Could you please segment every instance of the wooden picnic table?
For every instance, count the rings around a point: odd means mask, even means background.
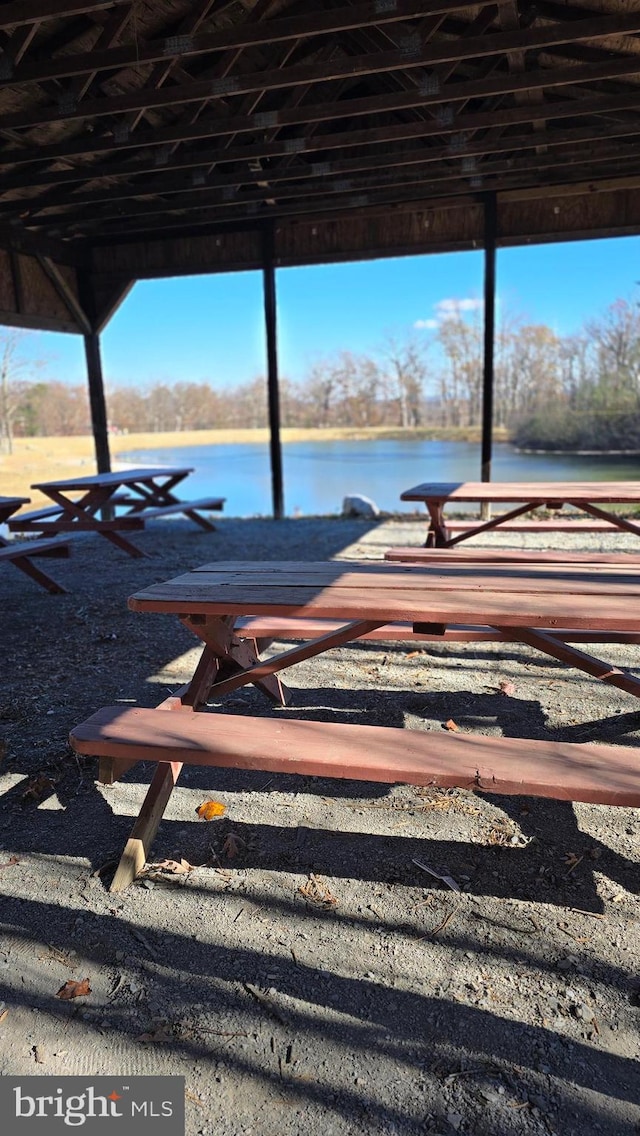
[[[173,491],[193,471],[192,467],[160,468],[136,468],[34,484],[32,488],[41,492],[54,503],[50,506],[20,515],[9,523],[10,530],[20,532],[59,533],[96,532],[133,557],[146,555],[122,533],[144,529],[146,520],[178,513],[184,514],[207,531],[214,531],[215,526],[206,518],[200,515],[200,511],[222,510],[224,498],[211,498],[189,501],[181,501]]]
[[[640,678],[568,645],[550,629],[566,627],[640,632],[640,572],[615,564],[460,564],[420,566],[368,561],[305,563],[220,562],[207,564],[169,581],[153,584],[129,598],[131,610],[167,614],[180,620],[205,646],[190,682],[155,709],[104,707],[72,732],[71,743],[76,752],[100,756],[100,780],[109,785],[139,760],[156,760],[157,770],[115,876],[111,890],[120,890],[140,871],[183,763],[395,782],[463,787],[640,806],[640,766],[636,752],[625,747],[402,730],[385,727],[192,712],[251,682],[276,703],[287,704],[289,694],[279,675],[291,666],[349,642],[395,619],[434,632],[450,623],[487,625],[639,698]],[[236,621],[252,615],[336,620],[338,627],[264,661],[260,660],[256,644],[235,634]]]
[[[427,547],[447,547],[502,526],[503,531],[577,531],[618,530],[640,535],[640,526],[601,506],[615,504],[640,505],[640,481],[618,481],[612,482],[584,481],[578,482],[462,482],[424,483],[402,492],[400,500],[425,502],[430,519],[425,543]],[[463,502],[483,505],[520,503],[515,507],[488,520],[454,521],[444,516],[445,506]],[[550,519],[516,522],[516,518],[538,508],[552,510],[556,515]],[[567,505],[590,515],[587,521],[572,520],[567,514],[557,515]],[[452,536],[454,530],[462,530]]]
[[[0,560],[6,560],[51,593],[65,593],[66,589],[31,561],[34,557],[67,557],[69,553],[68,541],[57,539],[44,539],[24,541],[16,540],[10,541],[0,534]],[[0,497],[0,524],[7,524],[12,516],[25,504],[29,504],[29,498],[19,497]]]

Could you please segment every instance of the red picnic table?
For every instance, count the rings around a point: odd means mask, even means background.
[[[629,504],[640,506],[640,481],[524,482],[491,482],[437,482],[420,484],[401,493],[401,501],[424,501],[429,513],[430,521],[425,543],[427,547],[449,547],[483,533],[499,528],[505,531],[626,531],[640,537],[640,526],[601,506],[615,504]],[[515,507],[488,520],[453,520],[444,516],[444,508],[451,503],[506,504],[519,504]],[[516,522],[517,517],[539,508],[547,508],[555,513],[551,519]],[[587,521],[573,520],[566,513],[561,518],[558,513],[568,505],[590,515]],[[461,530],[457,536],[452,535],[453,529]]]
[[[119,706],[103,708],[71,732],[71,744],[76,752],[101,757],[100,781],[110,785],[139,760],[159,763],[116,873],[111,890],[123,888],[140,871],[183,763],[367,780],[443,786],[640,806],[640,763],[637,750],[626,747],[399,729],[386,727],[202,712],[207,703],[253,682],[275,703],[285,704],[289,697],[280,672],[397,620],[432,632],[453,622],[487,626],[639,698],[640,678],[565,643],[553,627],[640,633],[640,572],[615,564],[529,564],[420,566],[368,561],[307,563],[213,562],[168,581],[154,584],[132,596],[128,604],[134,611],[163,613],[182,622],[204,645],[191,681],[154,710]],[[236,621],[248,616],[336,620],[339,626],[265,660],[260,660],[256,643],[235,634]]]
[[[178,513],[184,514],[205,530],[214,531],[215,527],[207,518],[200,515],[201,511],[222,510],[225,498],[216,497],[187,501],[180,500],[173,490],[193,471],[193,467],[135,468],[34,484],[32,488],[41,492],[51,499],[52,505],[21,515],[9,523],[11,531],[46,533],[96,532],[133,557],[146,555],[121,533],[144,529],[146,520]]]
[[[66,589],[54,580],[39,567],[32,563],[32,557],[67,557],[69,553],[68,541],[59,539],[19,540],[9,541],[0,534],[0,560],[6,560],[51,593],[65,593]],[[29,504],[29,498],[19,497],[0,497],[0,524],[4,524],[25,504]]]

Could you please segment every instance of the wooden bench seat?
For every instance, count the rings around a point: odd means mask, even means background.
[[[555,519],[542,518],[538,520],[533,519],[506,521],[501,524],[494,531],[499,532],[528,532],[532,533],[549,531],[558,532],[616,532],[611,523],[594,519],[583,519],[569,520],[559,517]],[[478,519],[444,518],[447,529],[454,531],[466,531],[475,529],[484,522]],[[499,515],[494,514],[492,519]]]
[[[640,806],[640,765],[638,751],[627,747],[447,733],[440,730],[422,731],[336,722],[307,721],[116,706],[101,709],[70,733],[70,746],[77,754],[100,757],[100,781],[110,785],[138,762],[157,762],[156,771],[122,854],[109,890],[121,891],[143,870],[170,795],[184,763],[202,766],[421,786],[454,787],[488,792],[635,807]]]
[[[54,505],[26,512],[22,512],[17,516],[11,519],[8,524],[11,531],[22,531],[23,527],[22,522],[26,522],[29,527],[36,521],[49,518],[61,514],[63,510],[60,506]]]
[[[235,634],[242,639],[251,639],[257,642],[259,651],[264,649],[272,640],[309,640],[340,629],[343,624],[336,620],[305,617],[266,616],[240,617],[234,628]],[[439,643],[456,642],[514,642],[512,637],[493,628],[459,624],[449,625],[441,631],[428,632],[417,630],[413,624],[393,622],[354,638],[377,642],[412,641]],[[555,628],[549,631],[564,642],[583,643],[626,643],[634,644],[640,642],[640,632],[613,632]]]
[[[191,514],[192,511],[222,511],[226,498],[203,498],[203,499],[192,501],[181,501],[162,506],[154,506],[140,511],[140,515],[144,520],[151,519],[177,513],[182,513]]]
[[[622,565],[640,569],[640,552],[636,551],[610,553],[530,549],[508,549],[494,548],[488,549],[466,548],[458,546],[432,549],[421,546],[396,546],[386,550],[383,557],[387,561],[434,565],[439,564],[446,565],[463,563],[504,565],[546,563],[592,565]]]
[[[69,556],[69,541],[65,539],[50,538],[19,541],[13,541],[4,545],[0,546],[0,560],[8,560],[24,573],[52,594],[65,594],[67,590],[31,562],[32,557],[53,557],[60,558]]]
[[[61,505],[54,504],[37,509],[19,513],[9,521],[9,527],[11,531],[23,531],[25,527],[34,528],[34,522],[41,520],[47,520],[62,515],[64,511]],[[109,499],[108,505],[133,503],[133,499],[120,495],[115,495]],[[21,523],[26,521],[26,526]]]
[[[640,752],[629,747],[444,732],[440,730],[420,731],[368,725],[148,709],[117,706],[101,709],[71,731],[70,744],[75,753],[133,763],[141,761],[167,762],[355,780],[475,789],[490,792],[635,807],[640,806]]]
[[[161,506],[144,507],[144,503],[141,498],[124,494],[116,494],[109,499],[105,506],[109,508],[115,505],[128,507],[139,506],[139,519],[136,513],[131,514],[131,520],[144,520],[173,513],[194,510],[208,511],[212,510],[221,511],[224,505],[225,498],[205,498],[194,501],[180,501]],[[21,513],[9,522],[9,528],[13,531],[22,531],[35,527],[34,522],[50,519],[62,515],[64,511],[61,506],[53,505],[39,509]],[[130,516],[125,516],[119,520],[128,520]]]

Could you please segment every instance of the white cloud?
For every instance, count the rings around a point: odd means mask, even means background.
[[[434,306],[434,309],[441,318],[448,318],[453,315],[456,315],[462,312],[468,312],[482,310],[484,305],[483,300],[476,298],[447,298],[437,302]]]
[[[418,319],[414,322],[413,327],[420,330],[430,330],[437,329],[444,321],[461,316],[465,313],[482,311],[484,307],[483,299],[469,297],[465,298],[445,298],[432,305],[436,317]]]

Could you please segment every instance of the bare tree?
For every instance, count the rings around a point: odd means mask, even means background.
[[[28,384],[25,376],[32,365],[21,353],[21,348],[25,338],[25,333],[15,330],[5,330],[0,333],[0,449],[8,453],[13,453],[14,429]]]
[[[404,428],[419,427],[422,423],[422,416],[425,387],[428,375],[428,367],[426,357],[426,345],[414,335],[402,338],[389,333],[380,351],[382,362],[381,369],[383,373],[388,397],[396,401],[398,409],[399,425]]]

